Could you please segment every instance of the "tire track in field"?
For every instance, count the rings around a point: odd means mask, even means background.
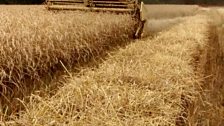
[[[205,48],[201,51],[201,55],[202,56],[198,57],[198,62],[196,72],[199,73],[202,79],[202,83],[200,88],[199,89],[200,94],[196,103],[194,107],[194,113],[192,113],[192,116],[190,122],[192,125],[207,126],[223,126],[224,124],[224,84],[224,57],[222,48],[223,39],[220,39],[222,35],[219,29],[221,29],[213,24],[209,24],[208,33],[208,41],[204,44],[206,44]]]

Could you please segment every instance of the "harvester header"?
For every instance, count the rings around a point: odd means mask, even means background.
[[[46,0],[48,10],[77,10],[86,11],[105,12],[126,13],[133,15],[133,16],[138,23],[137,24],[136,29],[135,38],[140,38],[142,33],[145,21],[143,14],[143,6],[144,4],[138,0]]]

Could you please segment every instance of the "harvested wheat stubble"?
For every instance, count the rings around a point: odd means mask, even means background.
[[[31,96],[30,104],[26,104],[27,110],[20,113],[19,118],[16,119],[17,125],[103,125],[126,125],[131,126],[150,125],[174,125],[182,123],[187,120],[187,109],[183,102],[191,103],[194,99],[195,91],[196,75],[194,72],[194,58],[198,51],[197,49],[202,46],[206,37],[204,34],[206,31],[206,19],[202,16],[196,16],[188,19],[187,21],[176,26],[167,31],[163,32],[153,39],[148,39],[136,42],[131,44],[124,49],[120,49],[118,52],[111,56],[95,70],[83,70],[79,76],[75,76],[71,78],[70,82],[65,84],[53,97],[42,97],[35,95]]]
[[[161,4],[157,5],[149,4],[151,5],[145,5],[145,8],[147,11],[145,16],[147,16],[147,19],[161,19],[174,18],[178,17],[191,16],[197,14],[198,10],[199,12],[200,7],[196,5],[174,5],[170,4],[166,5]]]
[[[147,20],[145,24],[145,27],[143,31],[143,37],[152,36],[156,34],[158,32],[166,30],[174,25],[181,22],[190,16],[196,15],[197,14],[202,12],[198,10],[202,10],[199,6],[195,5],[145,5],[144,8],[145,11],[144,16]]]
[[[71,12],[50,12],[44,9],[43,6],[1,6],[0,9],[0,31],[0,70],[1,98],[4,94],[10,100],[10,95],[13,97],[17,93],[25,94],[30,91],[33,86],[32,81],[27,85],[23,85],[23,81],[28,78],[32,80],[38,80],[38,78],[46,74],[50,74],[51,70],[56,68],[61,61],[65,64],[70,65],[73,63],[89,61],[88,59],[101,54],[104,50],[123,43],[132,38],[134,31],[134,22],[129,15],[118,15],[106,13],[99,13]]]
[[[142,36],[144,39],[144,37],[156,35],[157,33],[168,29],[177,24],[187,19],[184,17],[176,17],[178,18],[166,19],[159,19],[157,20],[153,19],[147,20],[144,26],[143,34]]]

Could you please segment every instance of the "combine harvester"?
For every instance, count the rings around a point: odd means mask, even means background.
[[[133,16],[134,20],[136,20],[137,23],[135,27],[136,31],[134,35],[135,38],[141,38],[144,26],[146,20],[144,15],[145,15],[144,3],[139,1],[140,0],[46,0],[48,10],[78,10],[85,11],[104,12],[123,13],[127,13]]]

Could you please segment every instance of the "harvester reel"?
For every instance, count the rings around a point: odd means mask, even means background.
[[[144,3],[142,1],[140,4],[138,0],[46,0],[47,5],[47,9],[52,10],[71,10],[96,11],[106,11],[118,13],[127,13],[133,15],[134,15],[135,19],[137,22],[136,33],[134,34],[134,38],[141,38],[141,35],[143,31],[145,21],[144,16],[143,7]]]

